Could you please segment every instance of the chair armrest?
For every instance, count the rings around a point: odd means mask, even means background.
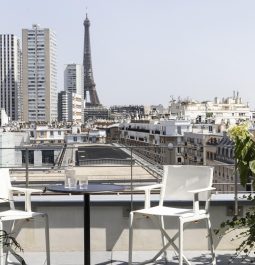
[[[31,206],[31,194],[34,193],[43,193],[43,190],[27,188],[15,187],[11,187],[10,189],[11,191],[15,191],[19,193],[24,193],[25,195],[25,211],[31,212],[32,211]]]
[[[12,187],[10,188],[12,191],[16,191],[20,193],[31,193],[29,194],[36,193],[42,193],[43,191],[44,190],[36,189],[26,188],[16,187]]]
[[[134,191],[144,191],[145,193],[145,201],[144,208],[150,208],[150,200],[151,190],[158,189],[162,188],[164,186],[161,184],[154,184],[152,185],[136,187],[135,186]]]
[[[134,187],[134,191],[143,191],[155,189],[162,188],[162,184],[152,184],[154,185],[150,185],[144,186]]]
[[[198,193],[202,192],[215,190],[217,188],[212,187],[208,187],[208,188],[194,190],[187,191],[189,192],[192,193]]]
[[[194,197],[193,198],[193,210],[195,213],[199,213],[199,198],[198,194],[202,192],[211,191],[216,189],[213,187],[209,187],[207,188],[192,190],[191,190],[187,192],[193,193]],[[206,204],[207,206],[205,207],[206,211],[209,209],[209,199],[210,197],[207,198],[207,202]]]

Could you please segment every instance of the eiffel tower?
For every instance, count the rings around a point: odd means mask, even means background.
[[[85,29],[84,38],[84,49],[83,56],[84,76],[84,98],[86,101],[86,107],[92,107],[101,106],[97,93],[96,89],[96,85],[94,81],[93,75],[92,64],[91,53],[90,40],[90,36],[89,32],[90,22],[86,13],[86,18],[84,21],[84,31]],[[87,97],[88,92],[89,94],[90,102],[88,102]]]

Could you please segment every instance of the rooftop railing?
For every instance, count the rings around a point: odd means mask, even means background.
[[[130,172],[124,177],[133,176],[131,168],[139,167],[144,169],[148,174],[149,179],[161,180],[164,164],[185,164],[184,157],[178,152],[174,153],[179,157],[183,157],[180,163],[173,156],[173,151],[167,147],[155,146],[141,146],[107,145],[104,146],[91,144],[91,145],[72,145],[67,146],[45,145],[37,145],[9,148],[0,148],[0,167],[6,167],[10,168],[13,175],[17,174],[16,179],[22,177],[26,179],[26,185],[29,185],[30,179],[34,172],[39,172],[42,174],[41,180],[38,176],[38,180],[44,181],[43,174],[54,173],[58,173],[70,164],[76,167],[123,167],[130,167]],[[234,184],[235,175],[231,174],[231,170],[226,170],[230,168],[234,174],[234,163],[224,163],[224,160],[199,160],[193,159],[193,164],[201,165],[201,161],[205,164],[218,168],[222,168],[222,172],[217,174],[222,174],[222,183],[218,181],[214,184],[218,186],[221,184],[226,185],[230,185]],[[118,172],[111,171],[112,176],[119,175]],[[226,189],[227,192],[231,191]],[[242,190],[240,186],[240,191]]]
[[[130,186],[131,192],[134,185],[145,183],[160,182],[162,176],[164,164],[176,164],[177,160],[175,155],[181,158],[180,164],[185,163],[184,158],[178,150],[180,147],[154,146],[147,145],[135,146],[126,146],[118,144],[108,144],[104,145],[92,144],[83,144],[65,145],[28,145],[20,147],[10,148],[0,148],[0,167],[5,167],[10,168],[13,181],[17,184],[23,185],[27,187],[33,185],[46,185],[50,183],[64,182],[64,170],[70,164],[74,166],[77,175],[88,175],[89,181],[98,182],[124,183]],[[237,208],[237,194],[242,193],[253,192],[251,183],[244,187],[240,186],[234,163],[226,163],[222,160],[208,160],[204,159],[198,163],[193,159],[193,164],[206,164],[215,167],[215,175],[214,184],[217,193],[234,193],[236,200],[236,210]]]

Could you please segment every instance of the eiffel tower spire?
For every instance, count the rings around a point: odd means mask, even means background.
[[[101,105],[97,94],[96,87],[93,76],[92,64],[91,53],[90,40],[90,36],[89,32],[90,22],[86,13],[86,18],[84,21],[84,31],[85,29],[84,38],[84,49],[83,56],[84,76],[84,97],[87,101],[87,92],[89,93],[90,101],[90,103],[86,103],[87,106],[97,106]]]

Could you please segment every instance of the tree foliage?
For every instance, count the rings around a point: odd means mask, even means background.
[[[240,239],[241,241],[240,245],[236,248],[235,253],[231,258],[229,262],[231,263],[236,258],[241,256],[243,261],[244,260],[249,260],[249,263],[255,263],[254,255],[255,253],[255,207],[251,207],[246,213],[245,216],[241,217],[234,216],[231,220],[228,220],[224,222],[222,222],[219,229],[215,230],[215,233],[220,236],[220,237],[237,229],[242,229],[242,231],[231,239],[232,241]],[[247,200],[250,200],[254,205],[255,201],[254,196],[250,195],[247,197]]]
[[[235,155],[235,169],[239,173],[240,179],[241,184],[244,186],[251,181],[253,184],[253,189],[255,188],[253,178],[255,175],[255,139],[253,134],[249,132],[249,127],[247,123],[242,123],[244,124],[236,125],[229,129],[228,134],[230,138],[234,141],[235,145],[234,153]],[[231,258],[230,262],[234,260],[237,257],[242,255],[243,259],[247,259],[248,257],[250,263],[255,263],[254,257],[253,259],[250,254],[255,254],[254,250],[255,248],[255,207],[253,206],[246,212],[245,216],[235,216],[230,220],[221,223],[220,229],[215,230],[216,234],[223,235],[231,232],[236,229],[246,228],[231,240],[241,239],[242,240],[240,244],[236,249],[235,255]],[[243,197],[252,202],[250,203],[254,206],[255,201],[255,197],[251,194]]]
[[[235,165],[236,169],[239,173],[241,183],[244,187],[248,182],[252,181],[250,177],[255,175],[255,139],[253,134],[249,132],[247,123],[242,124],[231,127],[228,131],[228,134],[231,140],[233,140],[235,144],[235,148],[234,151],[236,163]]]

